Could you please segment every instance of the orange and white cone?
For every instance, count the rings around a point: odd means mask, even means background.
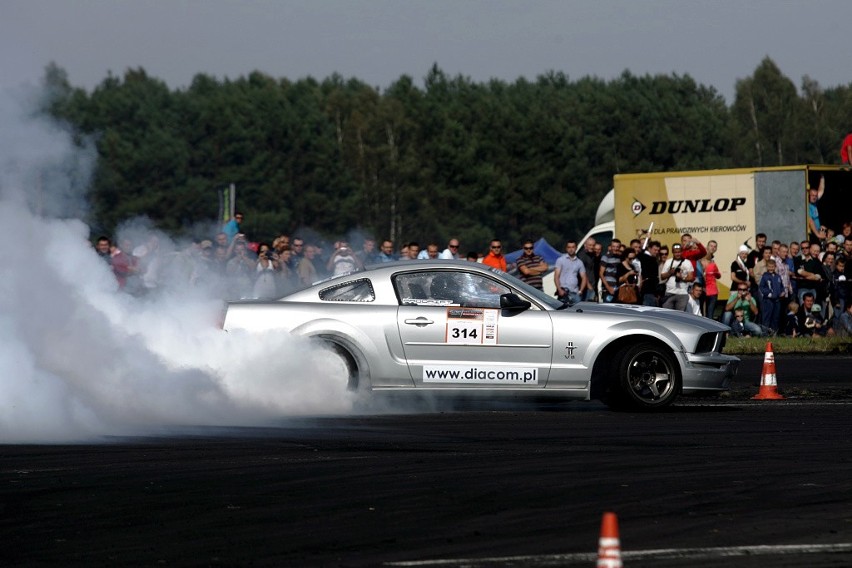
[[[774,355],[771,342],[767,342],[759,393],[751,398],[755,400],[783,400],[785,397],[778,393],[776,375]]]
[[[597,568],[622,568],[618,522],[616,514],[611,512],[607,512],[603,514],[599,543]]]

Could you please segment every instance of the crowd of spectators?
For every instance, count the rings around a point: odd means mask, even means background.
[[[360,239],[357,249],[342,239],[330,245],[281,234],[271,242],[252,242],[242,231],[243,215],[239,212],[212,239],[195,242],[182,250],[161,252],[158,237],[148,236],[143,243],[113,243],[105,236],[96,240],[95,251],[111,266],[119,287],[134,295],[145,295],[168,283],[212,286],[222,297],[273,299],[326,277],[353,272],[375,264],[400,260],[459,259],[480,262],[513,274],[533,287],[543,290],[545,278],[553,278],[557,298],[567,303],[590,301],[656,306],[716,319],[730,326],[733,336],[759,336],[774,335],[801,336],[852,335],[852,302],[848,301],[852,279],[852,223],[845,223],[837,234],[818,225],[805,242],[767,242],[767,235],[757,234],[754,248],[742,244],[730,260],[730,295],[720,300],[720,273],[717,241],[702,242],[687,233],[669,247],[653,240],[643,242],[636,238],[626,245],[614,238],[605,248],[590,237],[578,251],[578,242],[568,239],[564,254],[551,266],[536,252],[533,240],[524,240],[521,255],[515,263],[507,263],[501,239],[492,239],[486,252],[472,251],[461,255],[459,239],[450,238],[444,249],[433,241],[423,247],[413,241],[396,248],[391,240]]]
[[[567,242],[564,266],[569,267],[572,274],[570,280],[558,272],[559,260],[556,273],[558,294],[572,302],[593,297],[604,303],[639,304],[683,311],[718,320],[731,327],[731,334],[738,337],[777,335],[815,337],[834,335],[848,337],[852,334],[852,302],[848,301],[852,279],[852,223],[845,223],[839,235],[827,229],[820,232],[823,237],[785,244],[777,240],[768,243],[766,234],[757,234],[755,248],[742,244],[730,262],[730,293],[727,298],[719,299],[721,273],[717,261],[718,245],[713,239],[705,245],[689,234],[683,234],[680,240],[668,247],[657,241],[643,242],[636,238],[627,245],[613,238],[605,252],[595,253],[596,243],[591,239],[586,240],[584,250],[589,262],[580,262],[574,241]]]

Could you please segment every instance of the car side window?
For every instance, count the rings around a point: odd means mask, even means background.
[[[351,281],[324,289],[319,292],[320,299],[324,301],[342,301],[365,302],[371,302],[375,300],[375,294],[371,283],[369,279],[359,279],[361,280]]]
[[[509,288],[494,280],[478,274],[458,271],[426,271],[422,272],[399,274],[394,278],[394,286],[403,305],[456,306],[487,308],[500,308],[500,295],[510,292]]]

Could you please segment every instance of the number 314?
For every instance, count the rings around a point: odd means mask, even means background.
[[[467,339],[468,338],[472,339],[476,339],[478,335],[476,329],[471,329],[463,328],[465,329],[454,328],[451,335],[453,339],[463,338]]]

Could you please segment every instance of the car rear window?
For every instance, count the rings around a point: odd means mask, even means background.
[[[320,299],[324,301],[341,301],[364,302],[371,302],[375,300],[375,294],[371,283],[369,279],[361,279],[354,281],[350,281],[323,289],[319,293]]]

